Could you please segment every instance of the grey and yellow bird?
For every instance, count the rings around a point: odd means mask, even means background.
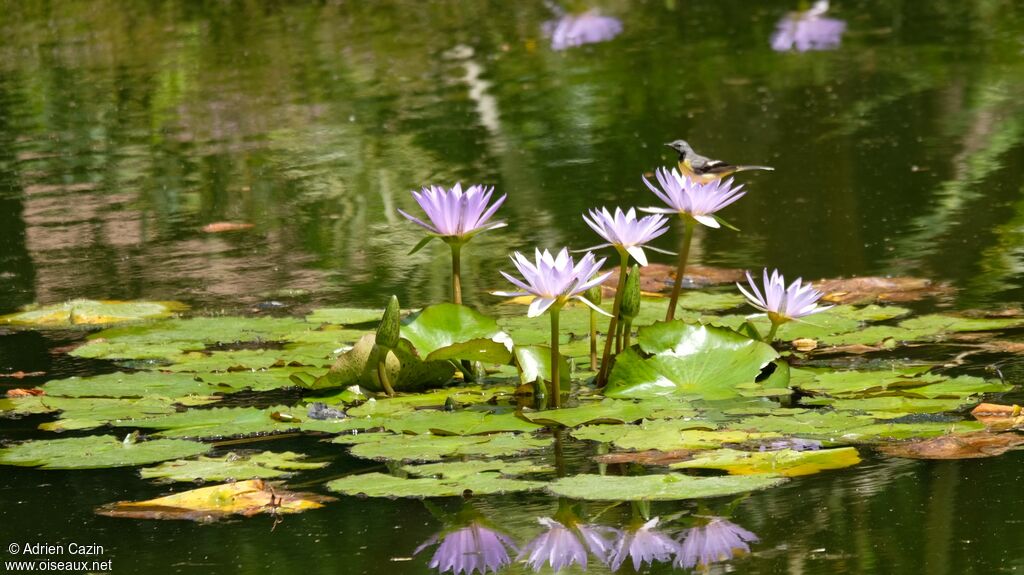
[[[681,173],[692,180],[702,183],[706,183],[729,176],[740,171],[760,170],[773,171],[773,167],[754,165],[735,165],[719,160],[711,159],[696,153],[690,145],[684,140],[676,140],[665,145],[679,153],[678,164]]]

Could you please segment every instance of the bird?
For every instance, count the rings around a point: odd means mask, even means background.
[[[694,181],[701,183],[706,183],[729,176],[737,172],[743,171],[758,170],[774,171],[773,167],[754,165],[733,165],[723,161],[711,159],[696,153],[688,142],[680,139],[664,144],[679,153],[678,164],[681,174]]]

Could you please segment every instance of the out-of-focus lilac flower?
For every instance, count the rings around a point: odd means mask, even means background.
[[[759,452],[774,451],[789,449],[795,451],[816,451],[821,449],[822,442],[818,440],[797,438],[787,438],[783,439],[768,441],[759,446]]]
[[[533,263],[520,252],[513,252],[511,259],[525,281],[520,280],[504,271],[500,272],[508,281],[524,291],[518,292],[494,291],[495,295],[510,297],[533,295],[535,298],[529,306],[528,317],[536,317],[542,314],[557,302],[560,306],[571,299],[577,299],[602,314],[609,315],[581,295],[592,287],[600,285],[611,273],[599,274],[600,267],[605,263],[605,258],[597,259],[588,251],[577,263],[564,247],[555,257],[548,251],[536,250]]]
[[[551,568],[556,572],[573,564],[579,564],[585,571],[588,563],[587,549],[603,563],[607,563],[614,544],[615,538],[619,531],[610,527],[591,525],[576,523],[569,526],[551,518],[541,517],[537,521],[549,529],[525,545],[518,559],[523,560],[536,571],[540,571],[545,564],[550,564]]]
[[[746,274],[749,285],[749,291],[738,283],[736,285],[752,306],[766,313],[773,324],[779,324],[829,309],[833,306],[820,307],[817,303],[824,294],[814,289],[810,283],[802,284],[803,279],[799,278],[786,287],[784,277],[775,269],[770,276],[765,268],[763,275],[763,293],[759,289],[750,273]]]
[[[546,36],[550,37],[552,49],[558,51],[587,44],[604,42],[612,39],[622,32],[623,28],[621,21],[613,17],[603,16],[596,10],[590,10],[579,14],[565,14],[556,20],[545,22],[544,27],[544,32]]]
[[[436,551],[428,563],[429,567],[438,569],[439,573],[451,571],[454,575],[479,573],[484,574],[490,571],[496,572],[511,562],[508,550],[518,551],[517,547],[509,537],[497,531],[484,526],[478,521],[474,521],[467,526],[445,533],[434,535],[422,544],[414,552],[414,556],[430,545],[440,542]]]
[[[620,568],[627,558],[631,558],[634,569],[638,571],[643,564],[647,563],[652,564],[657,561],[664,562],[671,561],[680,549],[678,543],[668,536],[654,529],[659,522],[659,518],[656,517],[636,528],[624,531],[610,558],[609,565],[612,570],[616,571]]]
[[[736,554],[742,552],[750,552],[749,542],[755,542],[759,540],[755,534],[723,518],[714,517],[705,525],[688,529],[680,535],[682,542],[676,561],[676,567],[691,568],[698,565],[706,565],[716,562],[730,559]]]
[[[447,239],[464,240],[479,232],[503,227],[507,223],[500,221],[487,223],[505,200],[507,195],[503,195],[490,205],[493,189],[474,184],[464,191],[458,183],[449,191],[439,186],[432,186],[412,194],[429,219],[428,223],[400,209],[398,210],[404,217],[426,229],[432,234]]]
[[[589,249],[594,249],[612,246],[626,251],[642,266],[646,266],[648,262],[643,246],[668,231],[668,219],[661,215],[655,215],[647,216],[637,219],[636,209],[630,208],[627,212],[623,212],[621,208],[616,208],[613,215],[606,207],[599,210],[590,210],[588,215],[584,213],[583,218],[590,227],[608,242]],[[665,253],[664,251],[648,246],[649,249]]]
[[[603,563],[608,564],[615,549],[618,541],[622,535],[621,531],[613,527],[598,525],[591,525],[578,523],[573,526],[579,533],[590,552],[597,557]]]
[[[829,0],[818,0],[811,9],[804,12],[796,12],[786,15],[777,25],[776,30],[771,39],[772,48],[777,51],[786,51],[794,49],[800,52],[834,49],[840,45],[842,35],[847,27],[845,21],[823,16],[829,8]]]
[[[720,223],[713,214],[733,203],[745,195],[742,185],[733,186],[733,179],[718,179],[703,183],[684,177],[675,169],[658,168],[655,173],[660,189],[645,178],[643,180],[647,187],[666,204],[668,208],[655,207],[643,208],[642,211],[663,214],[677,214],[691,217],[699,223],[712,228],[720,228]]]

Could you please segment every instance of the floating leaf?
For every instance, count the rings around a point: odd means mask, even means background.
[[[448,479],[458,479],[472,475],[488,472],[495,473],[505,476],[539,473],[549,473],[554,471],[554,467],[538,464],[529,460],[506,461],[502,460],[489,459],[481,460],[455,461],[415,465],[408,465],[401,467],[402,471],[417,477],[434,477]]]
[[[123,373],[119,372],[89,377],[75,377],[47,382],[42,388],[50,396],[81,397],[136,398],[150,396],[170,397],[207,396],[219,392],[218,388],[198,380],[193,375],[149,372]]]
[[[705,421],[660,420],[643,422],[639,425],[617,426],[604,425],[596,426],[586,426],[573,431],[572,435],[578,439],[611,442],[619,449],[646,450],[657,450],[665,452],[683,450],[714,449],[726,444],[737,444],[764,438],[777,437],[776,433],[767,433],[727,430],[715,430],[715,424]]]
[[[262,409],[251,407],[228,407],[187,411],[143,419],[113,422],[113,425],[160,430],[156,435],[160,437],[195,438],[207,439],[278,433],[299,429],[306,410],[302,408],[290,408],[283,405]]]
[[[645,359],[631,349],[618,356],[605,391],[606,396],[619,398],[638,397],[654,397],[673,394],[695,394],[707,399],[725,399],[739,395],[736,386],[753,382],[765,366],[779,355],[770,345],[750,339],[731,330],[712,326],[688,324],[678,320],[670,322],[661,322],[640,329],[638,339],[640,349],[654,357]]]
[[[996,434],[983,431],[956,435],[947,435],[924,440],[879,446],[880,451],[891,456],[916,459],[962,459],[995,457],[1024,444],[1024,435],[1012,433],[1002,433]]]
[[[787,434],[807,438],[831,439],[840,436],[848,430],[869,425],[874,422],[874,418],[864,416],[825,411],[812,411],[788,416],[758,416],[744,419],[731,425],[732,429],[748,430],[754,432]]]
[[[546,448],[551,444],[551,439],[539,439],[520,434],[503,433],[485,436],[445,436],[425,435],[409,436],[380,434],[381,438],[352,446],[351,453],[355,456],[370,459],[404,461],[439,461],[446,457],[463,456],[484,456],[489,457],[510,456]]]
[[[28,441],[0,449],[0,464],[31,467],[38,467],[42,469],[87,469],[135,466],[198,455],[210,450],[211,446],[196,442],[180,440],[126,441],[110,436],[90,436],[86,437]]]
[[[817,473],[824,470],[844,468],[855,465],[861,461],[856,449],[851,447],[831,449],[797,451],[790,449],[751,452],[726,449],[695,453],[693,460],[672,464],[672,469],[722,469],[733,475],[743,475],[768,473],[790,477]]]
[[[626,423],[640,420],[651,415],[652,406],[632,401],[606,399],[578,407],[523,413],[523,417],[533,422],[546,425],[556,424],[568,427],[575,427],[587,423],[596,423],[615,422]]]
[[[368,473],[360,475],[354,475],[335,480],[326,484],[327,489],[347,495],[357,495],[370,497],[407,498],[445,497],[463,496],[468,494],[483,495],[535,490],[543,488],[546,483],[505,478],[497,473],[479,473],[451,479],[422,478],[404,479],[381,473]]]
[[[965,400],[955,399],[927,399],[892,396],[883,396],[855,399],[844,399],[822,398],[810,400],[801,400],[804,405],[827,405],[838,411],[852,411],[867,412],[875,417],[887,419],[899,417],[912,413],[938,413],[956,410],[966,404]]]
[[[45,306],[32,306],[18,313],[0,316],[0,324],[29,327],[39,329],[105,325],[167,317],[188,307],[178,302],[91,300],[73,300],[60,304]]]
[[[533,383],[539,377],[546,381],[551,381],[551,347],[538,345],[530,346],[517,346],[513,349],[516,365],[519,371],[521,383]],[[566,391],[571,385],[571,369],[563,354],[560,358],[560,387]]]
[[[874,443],[886,441],[934,437],[955,434],[961,434],[984,430],[984,425],[978,422],[955,422],[897,423],[891,422],[887,423],[880,423],[849,429],[843,432],[839,440],[845,443]]]
[[[251,516],[262,513],[297,513],[322,507],[324,502],[335,500],[330,497],[309,493],[289,492],[274,484],[259,479],[200,488],[141,502],[119,502],[100,507],[96,512],[103,516],[139,519],[184,519],[200,521],[211,521],[234,515]]]
[[[340,308],[320,308],[312,311],[305,319],[307,322],[315,324],[324,323],[340,325],[358,325],[379,322],[384,312],[382,309]]]
[[[657,450],[647,450],[638,452],[618,452],[594,456],[594,461],[604,464],[634,463],[642,465],[666,465],[690,459],[695,450],[678,450],[665,452]]]
[[[497,397],[505,396],[510,397],[514,392],[514,388],[510,386],[458,386],[416,394],[406,394],[369,400],[361,405],[348,410],[348,415],[356,417],[379,416],[386,416],[406,412],[411,412],[416,409],[426,407],[442,407],[450,400],[460,405],[485,403]]]
[[[263,452],[250,455],[241,455],[231,452],[219,457],[200,457],[196,459],[169,461],[154,467],[141,469],[140,474],[143,479],[157,479],[180,482],[241,480],[256,478],[270,478],[285,477],[296,471],[323,468],[329,464],[325,462],[304,462],[305,455],[291,452]]]
[[[508,335],[499,328],[497,321],[466,306],[448,303],[431,305],[403,321],[401,333],[426,360],[462,359],[487,363],[504,364],[510,362],[512,342]]]
[[[547,490],[557,496],[580,500],[633,501],[679,500],[728,496],[775,486],[785,481],[784,477],[768,475],[754,475],[711,477],[696,477],[675,473],[640,476],[619,476],[579,475],[560,479],[548,485]]]

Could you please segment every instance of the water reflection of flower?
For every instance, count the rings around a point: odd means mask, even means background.
[[[829,0],[818,0],[810,10],[789,14],[779,21],[771,40],[772,48],[777,51],[787,51],[793,49],[802,52],[813,50],[826,50],[838,47],[846,27],[845,21],[823,16],[829,8]]]
[[[596,10],[589,10],[579,14],[564,14],[556,20],[545,22],[544,27],[544,32],[551,40],[552,49],[558,51],[587,44],[604,42],[612,39],[622,32],[623,28],[621,21],[616,18],[602,15]]]
[[[454,575],[478,573],[484,574],[490,571],[496,572],[511,562],[508,550],[519,551],[513,541],[506,535],[483,525],[482,521],[474,520],[467,526],[450,531],[435,534],[417,548],[413,554],[417,554],[430,545],[440,542],[436,551],[428,563],[429,567],[438,569],[439,573],[451,571]]]
[[[699,565],[706,565],[716,562],[731,559],[735,554],[750,552],[749,542],[757,542],[758,538],[755,534],[721,517],[712,517],[705,525],[688,529],[680,535],[682,541],[676,561],[676,567],[690,568]]]
[[[614,571],[618,570],[627,558],[631,558],[634,569],[638,571],[644,563],[666,562],[671,561],[679,551],[679,544],[669,536],[655,529],[659,522],[659,518],[655,517],[647,522],[624,531],[610,557],[609,566]]]
[[[609,527],[568,522],[564,524],[549,517],[540,517],[537,521],[549,529],[535,538],[524,547],[519,557],[536,571],[540,571],[548,563],[555,572],[577,563],[585,570],[588,564],[588,550],[602,562],[607,563],[615,541],[620,533],[616,529]]]

